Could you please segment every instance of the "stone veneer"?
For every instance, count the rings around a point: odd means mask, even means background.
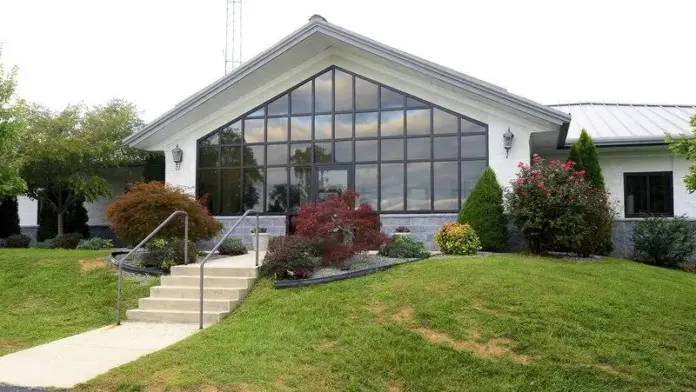
[[[240,238],[248,249],[252,249],[252,238],[254,237],[251,231],[256,225],[256,216],[250,215],[246,217],[228,238]],[[259,216],[259,226],[267,228],[267,233],[276,236],[281,236],[286,234],[286,216]],[[216,217],[224,226],[223,230],[211,241],[204,241],[199,244],[200,249],[211,249],[218,240],[238,221],[239,217]]]
[[[443,223],[455,222],[457,218],[457,214],[384,214],[380,216],[383,226],[383,231],[389,235],[393,234],[395,229],[400,226],[408,227],[411,231],[413,239],[423,242],[428,249],[438,249],[434,243],[434,235]],[[286,216],[260,216],[260,225],[267,228],[268,233],[275,236],[286,235]],[[235,238],[240,238],[247,247],[251,250],[253,235],[250,230],[255,226],[256,218],[253,216],[248,216],[240,225],[230,237]],[[215,239],[200,244],[202,249],[210,249],[222,236],[239,218],[237,217],[215,217],[218,221],[222,222],[225,227]]]
[[[411,230],[411,238],[424,243],[426,247],[431,250],[438,250],[434,242],[434,235],[442,224],[456,222],[458,214],[382,214],[380,217],[383,227],[383,232],[389,235],[393,234],[396,228],[400,226],[404,226]]]
[[[450,222],[456,222],[457,214],[381,214],[380,218],[383,225],[383,230],[387,235],[392,235],[397,227],[404,226],[410,229],[413,239],[424,243],[429,250],[437,250],[434,240],[434,235],[442,224]],[[633,253],[633,248],[631,236],[639,219],[622,219],[615,221],[613,231],[614,250],[611,256],[630,258]],[[263,216],[259,218],[261,226],[267,228],[269,235],[280,236],[286,234],[286,215],[279,216]],[[240,225],[230,237],[235,238],[241,238],[247,249],[252,249],[252,243],[253,235],[250,230],[257,224],[255,216],[249,216]],[[509,251],[519,251],[526,248],[524,240],[520,232],[513,226],[509,224],[509,239],[508,243]],[[240,217],[216,217],[218,221],[222,222],[225,227],[214,240],[199,243],[201,249],[211,249],[217,241]],[[117,247],[122,246],[109,226],[96,226],[90,226],[90,233],[92,237],[110,238],[114,240]],[[31,237],[35,242],[37,226],[30,226],[22,228],[22,233]],[[691,259],[696,261],[696,253]]]
[[[456,222],[457,214],[381,214],[380,218],[382,222],[384,234],[392,235],[397,227],[404,226],[410,229],[412,238],[425,244],[428,249],[437,250],[434,240],[434,235],[443,223]],[[639,220],[635,219],[615,220],[613,232],[614,251],[612,255],[618,257],[631,257],[633,251],[631,237],[633,231]],[[260,225],[267,228],[269,235],[280,236],[286,234],[286,216],[260,216]],[[247,248],[252,249],[252,235],[251,230],[256,224],[255,216],[248,216],[230,237],[235,238],[241,238]],[[513,226],[509,224],[509,239],[508,243],[509,251],[519,251],[526,248],[526,244],[520,232]],[[240,217],[216,217],[225,227],[214,240],[201,243],[201,249],[210,249],[219,238],[237,221]]]

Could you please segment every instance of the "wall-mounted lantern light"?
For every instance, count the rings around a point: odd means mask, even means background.
[[[506,159],[508,156],[510,148],[511,150],[513,139],[514,139],[514,135],[511,131],[509,127],[508,130],[503,134],[504,142],[504,147],[506,151]]]
[[[173,162],[174,160],[176,170],[179,170],[181,162],[182,162],[183,158],[183,151],[179,148],[178,143],[175,148],[172,150]]]

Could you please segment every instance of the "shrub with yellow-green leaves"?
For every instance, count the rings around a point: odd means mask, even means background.
[[[434,238],[437,245],[444,254],[459,255],[475,255],[481,248],[481,243],[478,236],[472,227],[468,224],[446,223],[440,227]]]

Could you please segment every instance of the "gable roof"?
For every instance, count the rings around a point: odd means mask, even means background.
[[[233,86],[247,76],[315,35],[320,35],[349,45],[376,55],[468,91],[483,98],[494,101],[520,111],[544,121],[566,126],[570,121],[570,116],[560,111],[511,93],[502,88],[398,50],[327,22],[322,16],[315,15],[310,18],[309,22],[268,49],[241,65],[233,71],[177,104],[174,108],[152,121],[139,131],[123,140],[131,146],[136,146],[143,141],[227,89]]]
[[[664,138],[666,134],[675,135],[690,133],[690,119],[696,115],[696,105],[671,105],[583,102],[549,106],[570,114],[572,118],[564,146],[569,146],[579,138],[582,129],[586,129],[596,144],[601,146],[640,145],[664,144]]]

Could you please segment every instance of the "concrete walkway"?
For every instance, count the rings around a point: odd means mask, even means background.
[[[204,268],[221,268],[236,267],[241,268],[256,267],[256,252],[252,250],[245,254],[233,256],[221,257],[209,260],[206,264]],[[259,253],[258,265],[261,265],[267,252],[261,250]],[[198,261],[196,265],[201,266]]]
[[[0,357],[0,384],[6,384],[25,387],[46,387],[69,388],[86,381],[111,369],[127,363],[147,354],[160,350],[190,336],[198,330],[198,326],[194,324],[167,324],[128,322],[118,326],[108,326]]]

